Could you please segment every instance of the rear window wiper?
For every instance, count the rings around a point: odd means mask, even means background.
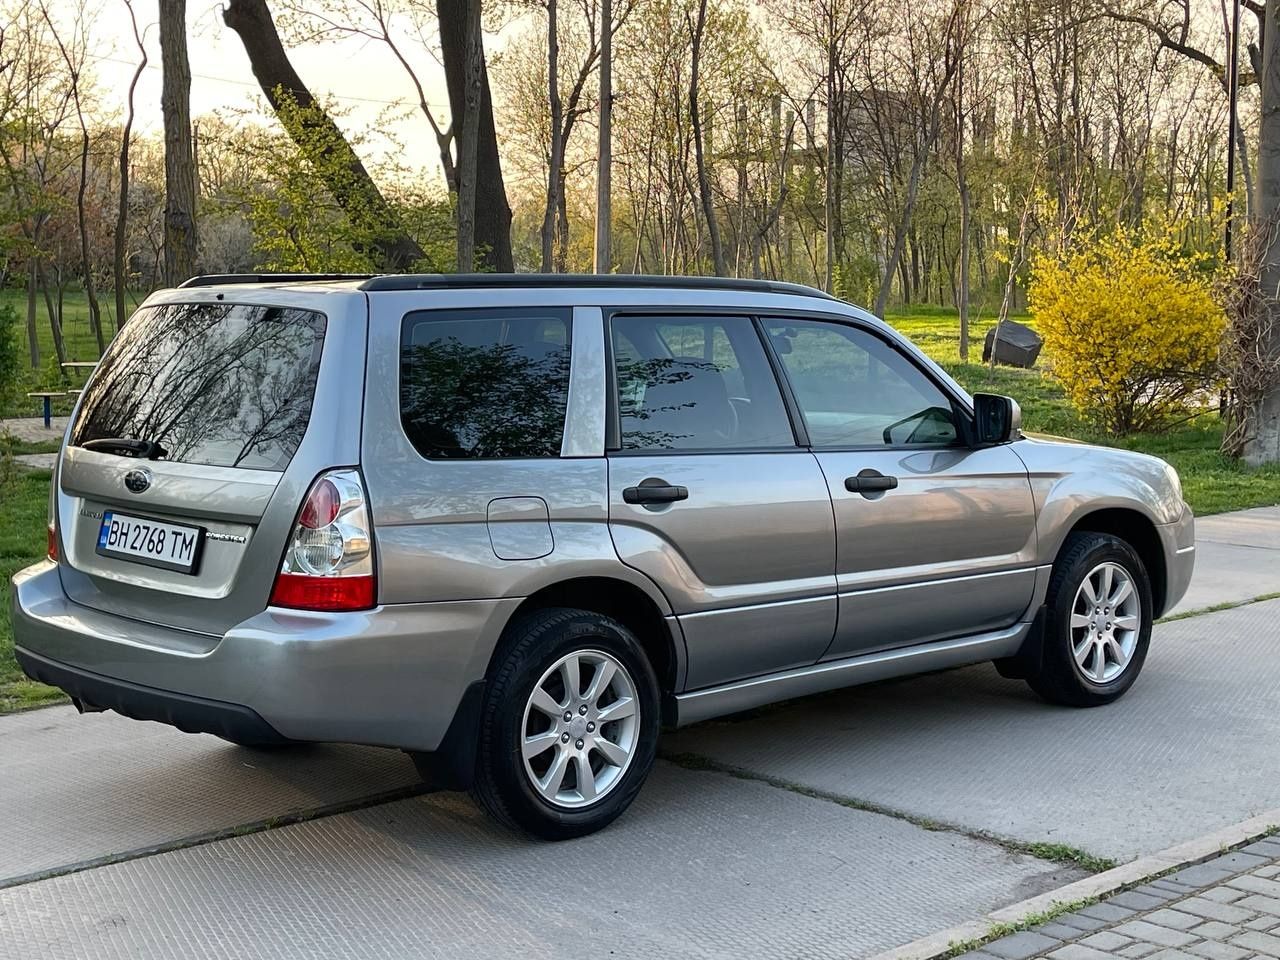
[[[138,439],[109,437],[89,440],[80,444],[82,448],[97,452],[111,453],[116,455],[151,460],[163,459],[168,456],[168,451],[156,441]]]

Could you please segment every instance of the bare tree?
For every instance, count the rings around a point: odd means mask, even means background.
[[[127,267],[128,209],[131,173],[130,164],[130,153],[135,109],[134,98],[138,83],[148,63],[148,57],[131,0],[123,0],[128,11],[133,38],[139,50],[139,61],[132,76],[126,95],[126,113],[121,135],[118,167],[119,171],[118,205],[113,250],[113,280],[115,303],[115,323],[117,331],[124,322],[126,311],[126,299],[128,278]]]
[[[90,255],[90,239],[86,208],[86,200],[89,178],[89,161],[92,142],[85,114],[81,85],[81,74],[87,39],[85,35],[84,10],[78,8],[71,32],[70,46],[54,25],[47,8],[42,1],[40,8],[66,68],[78,125],[80,129],[79,172],[76,203],[83,288],[87,299],[90,329],[96,340],[99,355],[105,352],[106,342],[104,337],[100,305],[96,292],[93,264]]]
[[[908,178],[905,203],[895,232],[874,306],[876,316],[883,317],[908,231],[911,227],[925,161],[931,148],[937,141],[943,105],[959,65],[958,31],[962,6],[966,0],[957,0],[941,25],[942,49],[935,54],[926,53],[921,57],[915,58],[915,64],[927,62],[932,88],[927,94],[926,121],[922,144],[915,154]],[[915,38],[915,31],[909,29],[909,38]],[[912,45],[912,54],[920,52]]]
[[[477,181],[480,111],[484,81],[480,8],[480,0],[468,0],[466,7],[465,33],[463,63],[464,81],[464,106],[458,142],[457,264],[459,272],[471,272],[475,265]]]
[[[712,198],[711,187],[705,154],[704,138],[699,109],[699,75],[703,35],[706,23],[707,0],[699,0],[696,20],[691,26],[691,57],[689,111],[696,162],[699,192],[703,215],[706,221],[712,253],[713,266],[716,276],[726,276],[725,259]]]
[[[336,202],[356,225],[374,239],[369,254],[380,270],[405,271],[425,256],[419,244],[404,231],[397,216],[338,127],[312,95],[290,63],[265,0],[230,0],[222,15],[225,23],[240,37],[260,86],[292,139],[304,150],[320,149],[325,171],[339,171],[326,183]]]
[[[511,213],[506,194],[498,148],[491,93],[484,57],[482,35],[471,25],[478,19],[481,0],[436,0],[441,53],[449,95],[453,129],[459,132],[471,122],[475,127],[475,163],[474,243],[480,267],[498,272],[511,272],[514,268],[511,244]],[[465,172],[458,162],[459,196]],[[474,102],[475,117],[468,117],[468,106]],[[476,71],[479,75],[477,98]],[[463,153],[461,141],[457,151]]]
[[[165,283],[170,286],[181,283],[195,273],[197,240],[196,201],[196,175],[190,116],[190,95],[191,75],[187,51],[186,0],[159,0],[159,33],[162,55],[162,107],[165,135],[166,185],[165,234]]]

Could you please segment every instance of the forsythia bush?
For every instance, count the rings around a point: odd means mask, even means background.
[[[1215,380],[1219,347],[1227,318],[1212,296],[1212,279],[1203,268],[1206,255],[1187,253],[1171,231],[1139,233],[1119,230],[1059,259],[1042,255],[1034,260],[1029,302],[1054,370],[1076,409],[1088,420],[1116,434],[1162,429],[1200,400]]]

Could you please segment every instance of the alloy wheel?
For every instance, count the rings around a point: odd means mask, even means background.
[[[1133,658],[1142,625],[1141,600],[1131,573],[1119,563],[1108,561],[1095,566],[1079,585],[1072,608],[1070,623],[1072,650],[1076,665],[1086,679],[1098,685],[1113,682],[1125,672]]]
[[[533,689],[524,711],[521,732],[521,749],[525,772],[537,793],[546,801],[560,808],[580,808],[600,800],[619,784],[636,751],[640,730],[640,713],[634,682],[623,664],[610,654],[595,649],[570,652],[547,669]]]

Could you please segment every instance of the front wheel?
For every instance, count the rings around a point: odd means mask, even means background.
[[[1035,691],[1050,702],[1079,707],[1099,706],[1117,700],[1135,681],[1142,668],[1149,647],[1153,605],[1149,576],[1141,558],[1126,541],[1107,533],[1079,532],[1070,535],[1055,563],[1046,598],[1042,662],[1038,671],[1026,680]]]
[[[620,815],[634,799],[654,763],[659,722],[659,697],[656,676],[638,640],[625,626],[608,617],[576,609],[554,609],[537,612],[511,628],[510,647],[489,683],[481,712],[478,762],[473,794],[482,807],[501,822],[546,839],[569,839],[599,830]]]

